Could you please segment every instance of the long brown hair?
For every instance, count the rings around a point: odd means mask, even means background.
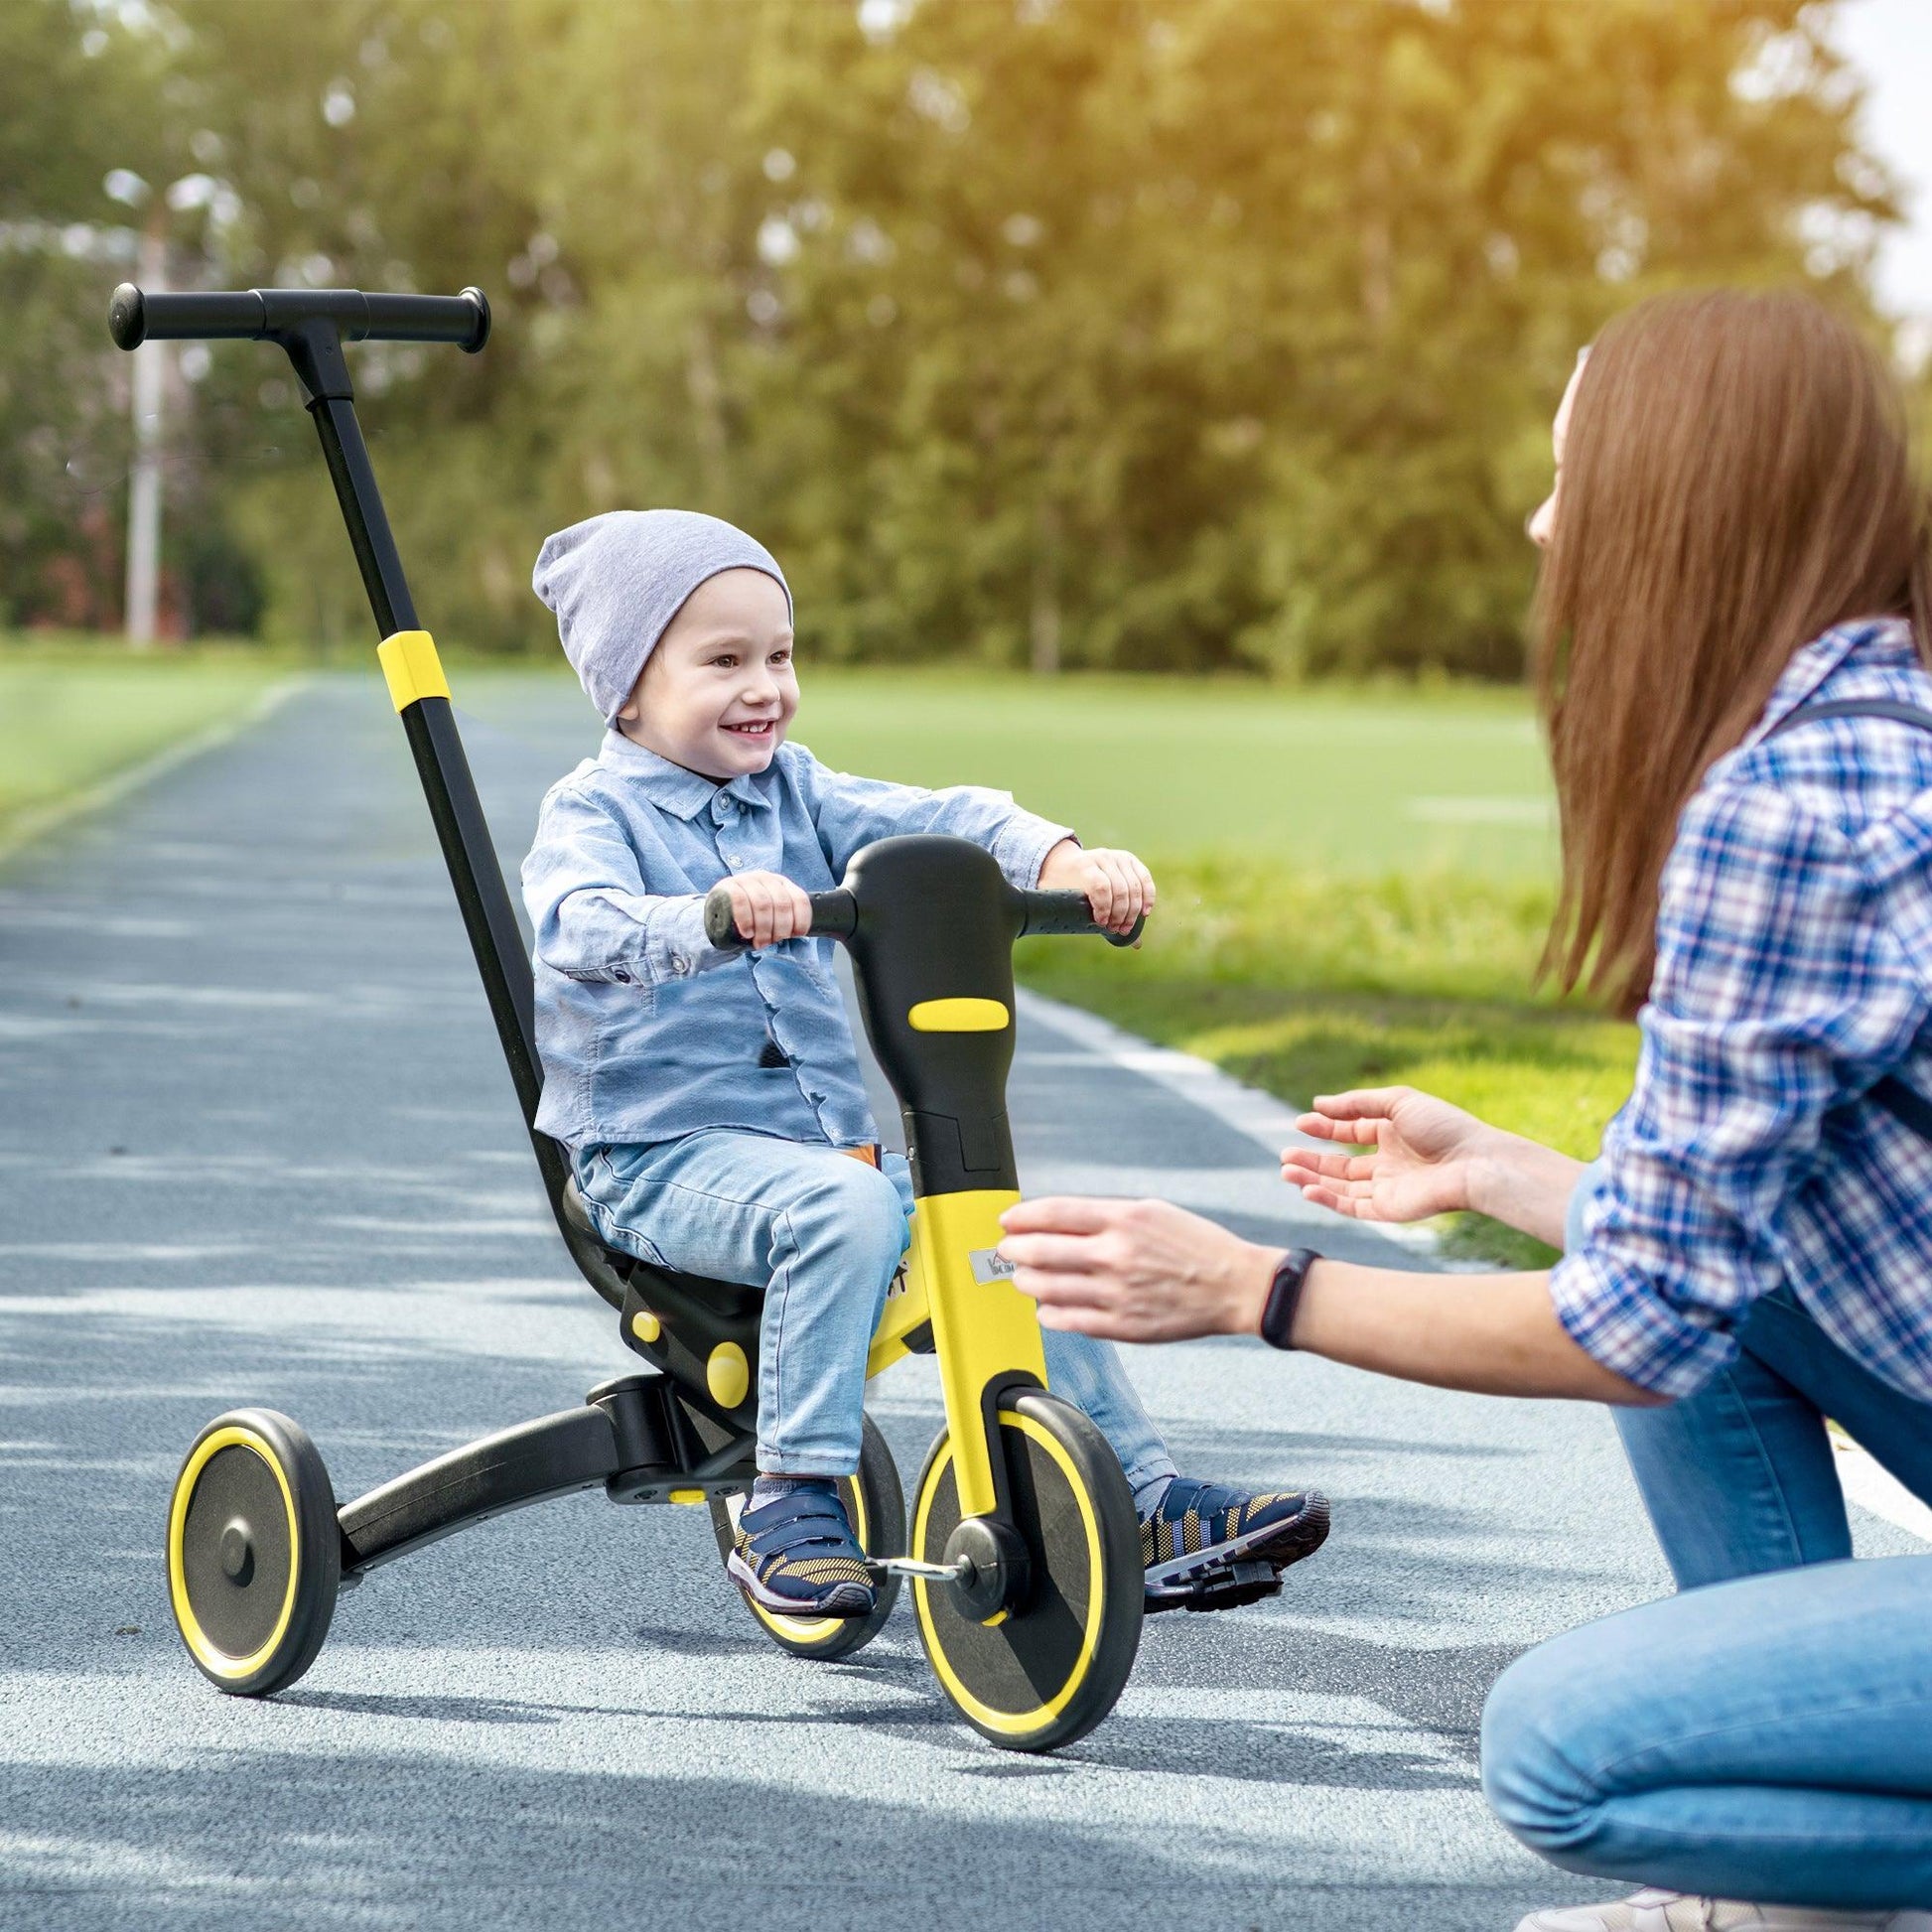
[[[1907,613],[1927,658],[1927,511],[1910,460],[1901,388],[1875,350],[1847,323],[1805,295],[1723,291],[1652,299],[1609,323],[1591,349],[1577,386],[1564,452],[1555,527],[1536,597],[1540,694],[1561,810],[1562,889],[1543,966],[1567,992],[1582,980],[1627,1016],[1648,996],[1660,879],[1681,810],[1711,764],[1744,738],[1795,651],[1841,620]]]

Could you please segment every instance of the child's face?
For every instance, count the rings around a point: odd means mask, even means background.
[[[625,736],[671,761],[720,782],[767,768],[799,703],[788,605],[783,589],[764,571],[740,567],[710,578],[686,601],[660,638],[616,724]]]

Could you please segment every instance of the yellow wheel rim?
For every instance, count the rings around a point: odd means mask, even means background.
[[[168,1544],[169,1579],[174,1615],[191,1652],[209,1674],[231,1682],[246,1679],[264,1666],[284,1640],[293,1612],[300,1576],[300,1537],[295,1503],[285,1471],[271,1445],[253,1429],[231,1425],[213,1432],[195,1448],[177,1482],[171,1504]],[[289,1532],[290,1572],[282,1605],[272,1632],[261,1647],[246,1657],[236,1658],[218,1648],[207,1634],[193,1610],[186,1584],[182,1542],[188,1509],[200,1472],[218,1450],[232,1447],[247,1449],[265,1462],[275,1476],[287,1514]]]
[[[769,1612],[747,1593],[745,1600],[762,1624],[789,1642],[812,1645],[846,1626],[847,1619],[829,1618],[806,1619]],[[870,1553],[869,1530],[862,1483],[855,1477],[841,1479],[841,1491],[850,1511],[855,1535],[862,1551]]]
[[[1101,1534],[1095,1507],[1068,1453],[1055,1436],[1035,1419],[1004,1409],[997,1418],[1002,1426],[1014,1428],[1041,1447],[1060,1469],[1080,1511],[1087,1547],[1090,1586],[1080,1647],[1067,1679],[1052,1697],[1030,1712],[1013,1713],[994,1709],[975,1696],[959,1678],[945,1652],[931,1611],[926,1581],[914,1579],[912,1587],[915,1607],[929,1660],[952,1700],[973,1721],[1004,1735],[1023,1736],[1051,1725],[1078,1692],[1092,1664],[1105,1611]],[[931,1509],[944,1474],[953,1459],[950,1439],[932,1462],[918,1501],[910,1550],[922,1560],[934,1561],[925,1548]]]

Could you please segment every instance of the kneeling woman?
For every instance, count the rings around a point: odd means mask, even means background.
[[[1547,552],[1539,600],[1544,703],[1561,813],[1564,881],[1549,958],[1565,987],[1585,980],[1642,1027],[1636,1085],[1588,1170],[1405,1089],[1324,1099],[1304,1126],[1364,1155],[1288,1150],[1283,1173],[1311,1198],[1366,1219],[1399,1220],[1472,1206],[1565,1247],[1549,1275],[1424,1278],[1262,1249],[1162,1203],[1042,1200],[1012,1211],[1005,1250],[1048,1325],[1136,1341],[1239,1331],[1394,1376],[1469,1391],[1594,1398],[1614,1405],[1633,1468],[1683,1594],[1569,1633],[1522,1658],[1493,1690],[1484,1724],[1484,1786],[1509,1829],[1562,1865],[1677,1891],[1526,1921],[1547,1928],[1885,1924],[1895,1908],[1932,1905],[1932,1556],[1855,1564],[1823,1418],[1835,1417],[1918,1495],[1932,1501],[1932,635],[1927,632],[1926,512],[1908,463],[1901,397],[1882,363],[1847,326],[1801,296],[1719,294],[1661,300],[1613,322],[1577,371],[1556,422],[1558,484],[1530,527]],[[1738,1897],[1814,1909],[1758,1917]]]

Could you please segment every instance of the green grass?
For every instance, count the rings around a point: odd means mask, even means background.
[[[1090,843],[1122,844],[1154,856],[1216,853],[1290,858],[1314,871],[1372,875],[1449,871],[1505,881],[1547,878],[1554,854],[1547,769],[1536,727],[1522,693],[1463,688],[1300,690],[1241,682],[1068,678],[1057,681],[945,673],[919,675],[807,671],[795,735],[828,763],[921,784],[972,782],[1010,789],[1034,810],[1073,823]]]
[[[1136,1033],[1199,1055],[1296,1105],[1355,1086],[1405,1084],[1432,1091],[1497,1124],[1584,1159],[1594,1155],[1603,1125],[1629,1091],[1636,1050],[1635,1029],[1529,991],[1549,914],[1549,890],[1440,874],[1367,880],[1312,875],[1288,862],[1214,857],[1161,869],[1162,906],[1138,954],[1041,941],[1022,948],[1022,976],[1039,990],[1090,1008]],[[1480,1216],[1457,1216],[1446,1231],[1451,1250],[1524,1268],[1547,1265],[1551,1251]]]
[[[123,647],[8,639],[0,644],[0,845],[29,828],[35,818],[177,742],[246,710],[287,667],[261,653],[239,650],[127,652]]]

